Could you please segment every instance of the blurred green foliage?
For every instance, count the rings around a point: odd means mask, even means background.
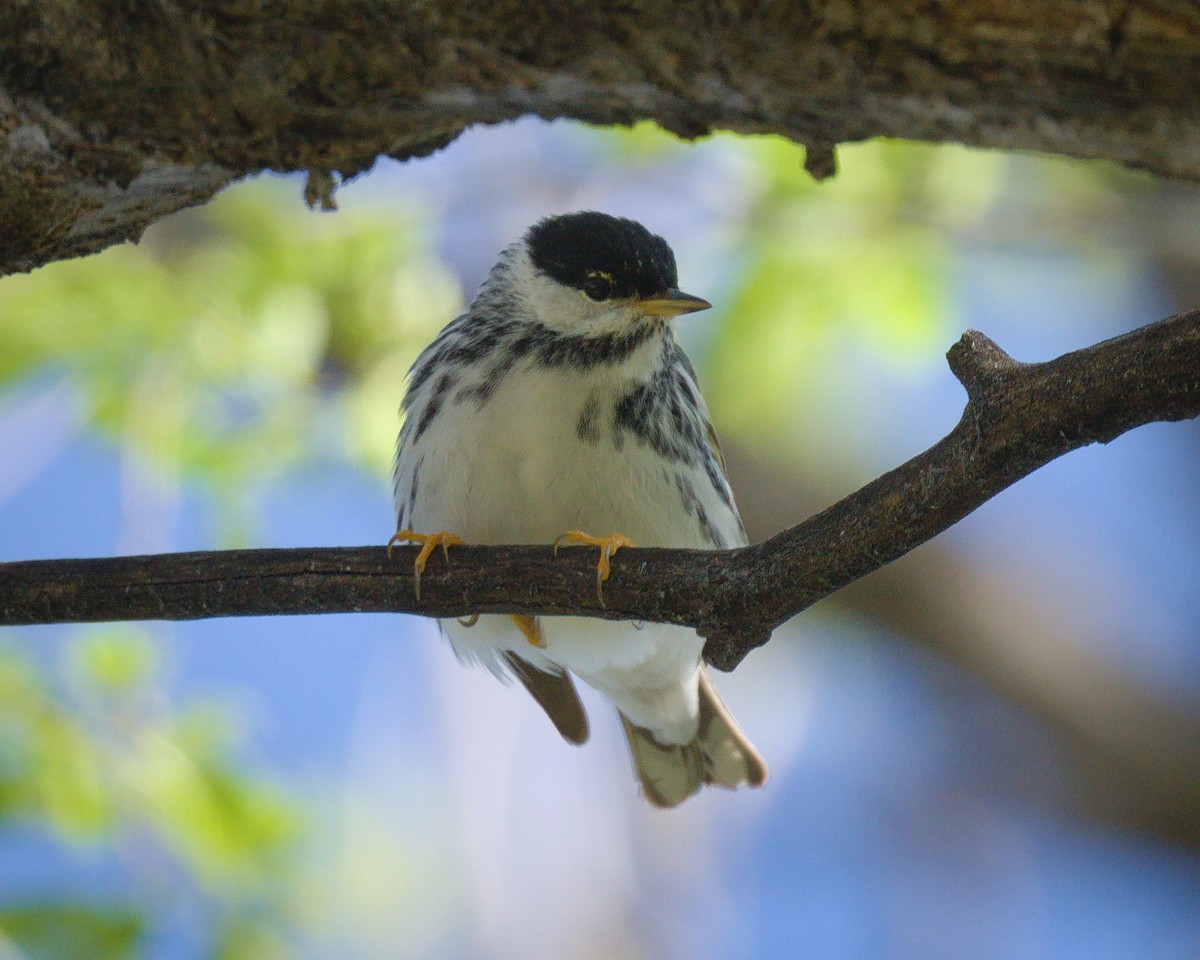
[[[139,941],[144,931],[144,921],[138,913],[118,907],[101,908],[75,903],[60,903],[0,909],[0,939],[0,949],[14,945],[28,960],[118,960],[135,955]]]
[[[138,247],[127,245],[0,282],[0,384],[48,370],[70,374],[84,392],[92,423],[138,452],[158,470],[200,481],[218,493],[229,516],[222,541],[254,539],[251,511],[229,512],[263,483],[303,461],[350,459],[381,479],[387,477],[404,374],[415,355],[463,307],[463,291],[434,253],[433,224],[411,198],[385,194],[332,215],[304,209],[295,182],[263,178],[231,188],[208,205],[156,224]],[[859,452],[837,418],[866,362],[903,377],[943,364],[943,353],[960,331],[951,297],[956,259],[965,241],[982,233],[1003,238],[1006,221],[1017,219],[1016,232],[1091,244],[1098,284],[1118,282],[1121,260],[1087,218],[1112,201],[1111,171],[972,150],[877,141],[838,148],[839,175],[819,185],[803,170],[803,149],[781,138],[720,135],[702,148],[720,157],[721,223],[704,242],[719,248],[722,289],[704,291],[717,305],[711,336],[699,357],[706,396],[723,433],[794,460],[817,443],[852,462]],[[635,174],[688,165],[694,149],[648,123],[625,130],[590,130],[582,134],[610,165]]]
[[[229,190],[212,203],[153,226],[142,242],[0,282],[0,385],[34,375],[69,376],[84,398],[89,423],[173,481],[184,477],[216,492],[228,517],[225,540],[253,537],[252,517],[237,508],[248,491],[303,462],[345,458],[386,479],[404,374],[418,351],[463,307],[460,286],[434,255],[430,226],[414,208],[395,198],[331,215],[304,210],[295,184],[266,178]],[[111,901],[0,903],[0,930],[30,956],[119,958],[131,955],[168,900],[159,887],[180,877],[211,903],[214,958],[286,956],[287,917],[293,909],[336,926],[321,903],[342,895],[344,912],[371,930],[401,895],[438,912],[414,875],[396,864],[433,861],[420,851],[390,847],[378,817],[359,811],[366,832],[336,871],[352,898],[296,868],[301,806],[232,762],[237,720],[216,704],[170,707],[154,646],[141,631],[86,631],[55,680],[14,651],[0,652],[0,819],[43,829],[70,849],[115,850],[133,878],[126,896]],[[945,243],[929,217],[970,218],[994,203],[1003,160],[958,150],[924,154],[882,143],[841,150],[842,174],[830,184],[815,185],[803,171],[801,150],[779,139],[724,139],[748,200],[743,221],[725,243],[735,268],[705,367],[706,390],[724,428],[765,443],[794,432],[794,411],[808,409],[845,337],[858,338],[887,363],[911,364],[939,351],[946,334]],[[652,127],[602,133],[599,141],[613,163],[639,168],[685,160],[688,148]],[[375,897],[364,896],[363,871],[392,879]]]
[[[838,148],[839,173],[832,179],[818,184],[804,169],[804,149],[780,137],[738,137],[723,135],[708,146],[725,150],[724,167],[734,167],[739,196],[737,219],[728,227],[719,261],[731,265],[725,290],[704,292],[714,300],[720,319],[700,361],[706,398],[722,432],[777,459],[796,460],[817,445],[837,451],[844,463],[858,457],[836,413],[865,360],[901,376],[926,370],[931,363],[938,363],[955,334],[948,278],[960,237],[993,213],[1002,196],[1010,161],[1003,155],[949,146],[936,148],[881,141]],[[679,159],[688,148],[649,123],[598,134],[614,157],[637,166]]]
[[[294,184],[264,179],[228,190],[213,203],[154,226],[141,243],[5,280],[0,289],[0,384],[38,370],[66,370],[82,386],[94,424],[135,449],[158,469],[202,481],[222,496],[227,512],[259,484],[303,461],[349,458],[383,479],[387,474],[404,374],[419,349],[462,308],[462,293],[451,273],[432,253],[431,227],[411,204],[394,198],[329,215],[303,209]],[[730,286],[717,297],[721,322],[702,361],[706,393],[724,433],[777,450],[831,427],[823,403],[846,376],[847,342],[899,371],[939,362],[954,333],[946,281],[955,236],[990,214],[1002,193],[1009,159],[984,152],[876,142],[839,149],[840,174],[819,185],[803,171],[803,149],[778,137],[721,137],[708,148],[726,151],[743,210],[722,239]],[[688,147],[651,125],[590,134],[612,161],[632,169],[686,161]],[[252,515],[244,508],[224,530],[224,542],[253,536]]]
[[[82,858],[105,849],[117,853],[124,866],[123,892],[96,902],[41,902],[33,889],[27,902],[0,904],[0,932],[32,957],[85,958],[133,956],[147,921],[147,905],[169,905],[169,885],[193,889],[210,903],[218,931],[213,956],[262,957],[237,945],[277,938],[291,909],[288,876],[296,861],[302,822],[300,807],[279,788],[245,770],[234,758],[236,721],[227,707],[207,702],[172,708],[164,697],[154,646],[143,632],[123,627],[88,631],[80,641],[67,647],[67,660],[55,678],[14,649],[0,649],[0,821],[50,835]]]
[[[760,138],[747,148],[759,172],[747,215],[754,226],[744,232],[740,254],[745,267],[707,361],[709,397],[726,430],[770,448],[809,448],[814,433],[822,442],[829,417],[822,401],[838,394],[838,384],[853,379],[854,371],[844,366],[848,355],[900,372],[939,361],[953,335],[946,277],[951,255],[942,217],[964,219],[983,215],[997,196],[1004,160],[995,156],[952,148],[920,154],[909,148],[881,142],[839,151],[840,174],[830,182],[817,184],[802,169],[798,148],[777,138]]]
[[[228,496],[289,469],[300,457],[349,457],[386,476],[402,377],[414,354],[461,305],[457,284],[428,252],[429,242],[421,225],[394,203],[352,216],[313,213],[299,204],[292,186],[266,179],[228,191],[203,210],[189,211],[151,229],[139,246],[119,246],[92,257],[59,264],[0,282],[0,385],[34,372],[59,371],[70,374],[84,392],[93,424],[130,445],[158,470],[202,480]]]
[[[463,307],[460,285],[433,253],[432,225],[411,203],[394,198],[330,215],[304,210],[296,183],[265,179],[228,190],[214,202],[154,226],[142,242],[0,281],[0,387],[34,376],[69,376],[84,398],[89,424],[136,453],[153,470],[215,490],[228,517],[224,540],[253,539],[252,517],[239,504],[252,490],[302,462],[345,459],[386,480],[404,375],[415,354]],[[296,866],[304,819],[300,803],[235,763],[237,719],[219,704],[170,705],[154,645],[140,631],[86,631],[56,676],[14,651],[0,651],[0,822],[42,830],[72,850],[115,850],[132,880],[127,894],[97,902],[0,902],[0,933],[31,958],[120,958],[134,955],[156,912],[168,909],[173,883],[192,887],[212,906],[212,956],[229,959],[286,956],[294,910],[333,926],[331,902],[366,936],[395,920],[397,897],[421,904],[414,927],[438,915],[441,878],[431,852],[388,846],[387,817],[360,813],[351,856],[318,878]],[[720,137],[708,149],[723,150],[740,198],[717,239],[726,289],[712,292],[718,319],[700,359],[706,395],[723,434],[795,461],[818,441],[827,453],[813,468],[854,460],[864,444],[829,413],[866,362],[899,374],[936,362],[958,331],[947,289],[956,241],[1002,209],[1015,160],[1001,155],[879,142],[838,149],[840,172],[833,181],[816,185],[803,170],[803,150],[781,139]],[[651,126],[593,134],[610,163],[635,169],[686,162],[690,148]],[[1099,202],[1095,178],[1045,165],[1038,171],[1042,191],[1074,211]]]
[[[349,459],[381,478],[387,477],[404,374],[415,355],[462,305],[458,285],[433,256],[421,218],[393,202],[351,215],[324,215],[303,209],[293,184],[264,178],[153,227],[138,247],[127,245],[0,282],[0,386],[36,376],[69,378],[84,400],[88,424],[135,454],[144,469],[211,489],[220,500],[225,542],[253,538],[253,517],[244,504],[251,491],[304,460]],[[125,868],[115,896],[75,901],[37,898],[0,904],[0,955],[8,945],[33,958],[117,958],[138,955],[145,937],[181,899],[208,903],[211,957],[232,960],[294,955],[288,941],[303,925],[294,913],[330,925],[320,905],[340,894],[341,875],[310,876],[299,861],[306,852],[301,802],[233,761],[241,721],[219,702],[172,707],[154,645],[140,630],[84,631],[54,675],[14,649],[0,651],[0,822],[47,834],[78,858],[115,857]],[[354,850],[389,854],[392,892],[412,886],[403,852],[380,843],[379,832]],[[393,924],[398,913],[391,893],[377,898]]]

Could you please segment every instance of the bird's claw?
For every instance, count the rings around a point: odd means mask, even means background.
[[[510,617],[522,633],[530,645],[543,650],[549,646],[545,638],[544,632],[540,622],[536,617],[522,614],[510,614]]]
[[[624,534],[615,533],[605,537],[596,537],[580,530],[571,530],[562,534],[554,541],[553,551],[556,556],[559,546],[564,543],[599,547],[601,552],[597,567],[597,593],[600,606],[604,608],[604,602],[602,588],[603,582],[609,578],[611,571],[610,559],[621,547],[635,546],[634,542]]]
[[[387,553],[390,560],[393,546],[403,543],[417,543],[421,545],[421,549],[414,561],[414,590],[416,599],[420,601],[420,580],[430,555],[436,547],[441,546],[447,565],[449,561],[449,546],[465,545],[465,541],[457,535],[444,530],[434,534],[422,534],[406,529],[397,531],[389,540],[387,546]]]

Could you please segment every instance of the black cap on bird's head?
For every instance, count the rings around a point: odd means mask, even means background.
[[[530,228],[525,238],[533,266],[558,282],[581,291],[594,301],[637,299],[648,314],[670,316],[707,308],[708,302],[678,291],[675,258],[667,242],[635,221],[592,211],[548,217]]]

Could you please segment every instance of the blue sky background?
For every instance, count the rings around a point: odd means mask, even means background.
[[[1036,723],[972,678],[870,624],[823,604],[792,623],[718,686],[772,767],[765,790],[706,794],[675,812],[657,812],[638,801],[614,716],[592,696],[593,739],[583,750],[566,747],[523,693],[460,666],[429,622],[401,616],[259,618],[148,626],[165,662],[167,697],[230,699],[244,717],[243,758],[305,796],[315,818],[308,856],[313,904],[296,954],[315,957],[481,957],[904,958],[1187,960],[1200,955],[1200,856],[1108,827],[1045,800],[1072,772],[1059,747]],[[1200,700],[1200,512],[1197,508],[1197,424],[1155,425],[1056,461],[948,531],[940,545],[1055,608],[1104,657],[1194,712]],[[428,212],[439,253],[470,292],[503,246],[544,213],[592,206],[645,221],[676,246],[683,286],[716,302],[711,324],[721,324],[721,289],[737,276],[727,248],[703,238],[728,234],[739,213],[736,143],[711,141],[648,171],[611,168],[580,129],[525,122],[470,133],[430,160],[381,167],[339,193],[342,209],[398,201]],[[64,372],[46,369],[0,393],[0,561],[219,547],[213,496],[196,483],[164,484],[119,445],[81,426],[81,402]],[[1176,308],[1149,259],[1131,245],[1113,277],[1084,250],[1061,249],[1030,236],[1003,245],[986,236],[960,247],[946,276],[953,331],[978,326],[1020,360],[1046,359],[1167,315]],[[827,402],[843,409],[858,452],[845,474],[865,481],[936,441],[959,417],[963,396],[937,351],[924,361],[896,366],[849,337],[841,362],[854,373]],[[257,496],[255,546],[382,544],[392,522],[387,478],[326,458],[271,481]],[[0,835],[0,897],[36,891],[120,892],[128,873],[120,861],[11,824]],[[199,894],[181,886],[146,956],[204,956],[206,914]],[[4,629],[2,640],[54,665],[77,628]],[[702,358],[708,343],[702,328],[688,346]]]

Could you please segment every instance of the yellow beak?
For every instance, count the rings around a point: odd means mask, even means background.
[[[650,316],[669,318],[710,308],[712,304],[701,298],[682,292],[677,289],[670,289],[643,299],[637,305],[643,313]]]

